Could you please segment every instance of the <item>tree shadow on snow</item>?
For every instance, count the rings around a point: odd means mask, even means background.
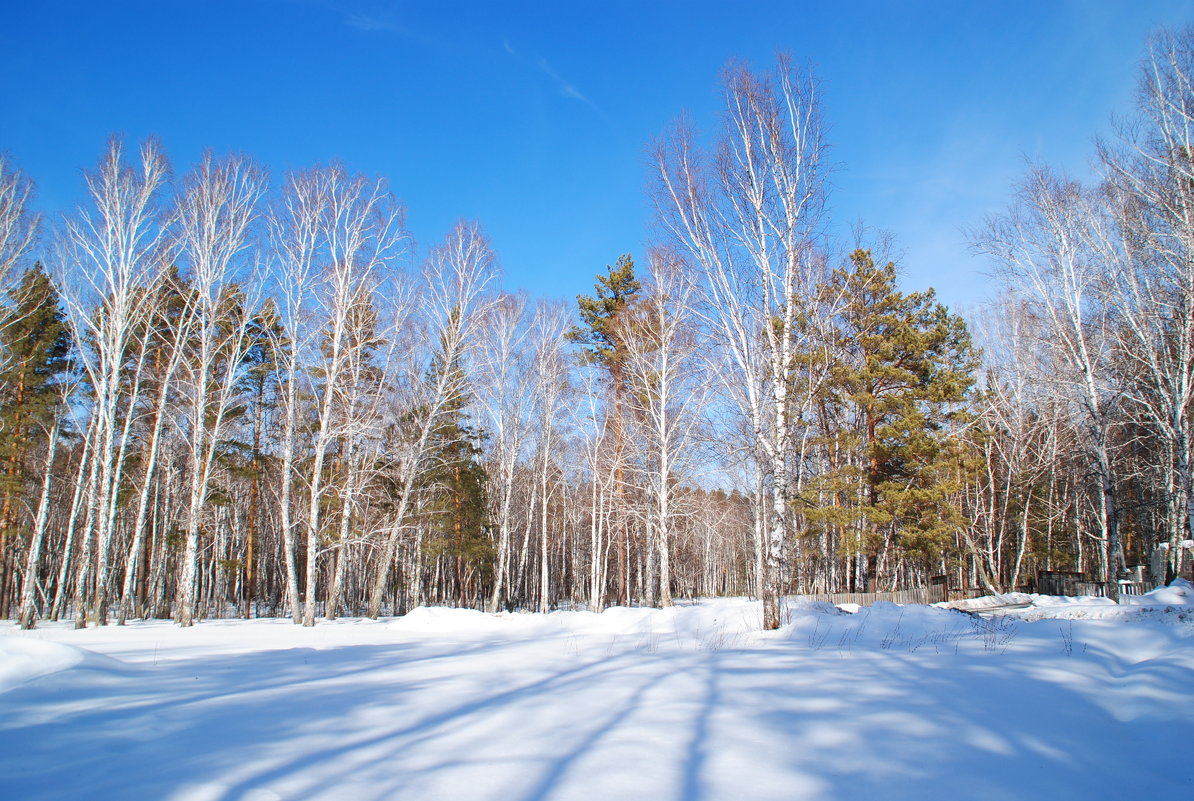
[[[563,655],[532,641],[368,645],[280,650],[176,660],[159,667],[90,661],[0,695],[0,798],[203,799],[254,801],[267,798],[508,799],[638,798],[691,800],[766,799],[1082,798],[1129,786],[1134,797],[1189,789],[1194,774],[1176,750],[1194,736],[1194,673],[1186,664],[1161,660],[1134,665],[1114,660],[1013,653],[937,653],[879,649],[844,653],[776,639],[759,648],[657,649],[650,643],[629,648],[592,646]]]

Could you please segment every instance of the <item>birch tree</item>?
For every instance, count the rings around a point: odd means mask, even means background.
[[[180,256],[188,267],[189,358],[185,361],[182,376],[185,436],[188,448],[190,481],[184,550],[175,614],[177,622],[184,627],[194,623],[200,527],[224,427],[235,400],[242,363],[247,354],[249,328],[255,305],[256,284],[239,262],[251,244],[251,228],[258,215],[258,205],[265,188],[265,175],[244,158],[232,157],[218,163],[209,152],[183,183],[176,215]]]
[[[369,541],[364,537],[353,538],[353,529],[368,486],[379,471],[371,466],[377,461],[375,444],[380,438],[379,429],[383,417],[385,360],[375,364],[375,349],[385,349],[388,343],[383,341],[373,296],[362,296],[356,304],[349,323],[350,334],[344,348],[345,364],[335,391],[336,423],[339,451],[337,458],[341,480],[337,489],[338,511],[338,528],[329,546],[334,550],[335,560],[332,583],[327,595],[326,617],[333,620],[337,615],[354,545]],[[374,530],[381,531],[382,522],[378,520]]]
[[[590,610],[596,612],[603,610],[605,600],[607,559],[610,536],[610,508],[614,493],[613,482],[617,471],[607,467],[605,463],[617,451],[610,433],[610,416],[604,407],[608,401],[609,385],[601,379],[596,365],[588,365],[582,369],[577,379],[580,402],[574,405],[571,423],[578,435],[586,469],[589,500],[588,516],[590,527],[587,599]]]
[[[1090,194],[1075,182],[1062,179],[1045,168],[1034,169],[1020,186],[1016,202],[1005,214],[992,218],[985,229],[973,238],[978,250],[995,258],[1003,282],[1016,291],[1041,322],[1041,346],[1053,351],[1056,374],[1041,377],[1070,403],[1081,424],[1096,488],[1100,569],[1105,580],[1113,580],[1124,559],[1119,534],[1113,457],[1113,434],[1119,399],[1110,371],[1108,343],[1108,308],[1103,291],[1106,265],[1092,245],[1097,239],[1090,228],[1101,215]]]
[[[398,440],[393,447],[395,504],[389,528],[381,544],[376,573],[369,597],[368,617],[376,619],[381,612],[399,542],[409,528],[417,482],[428,467],[432,435],[465,391],[464,372],[457,367],[478,333],[486,300],[486,291],[495,275],[496,259],[486,237],[476,223],[460,222],[439,246],[431,251],[424,266],[421,293],[411,300],[420,313],[411,331],[412,343],[404,355],[400,375],[395,376],[399,391],[394,412]],[[435,358],[428,361],[426,357],[434,352]]]
[[[561,305],[543,304],[537,310],[533,323],[535,362],[533,393],[538,423],[538,445],[537,452],[538,472],[536,484],[539,491],[539,531],[540,547],[539,608],[541,612],[549,611],[554,595],[551,581],[549,532],[550,526],[549,506],[552,495],[549,473],[555,452],[559,445],[559,424],[566,395],[567,369],[564,353],[565,333],[568,329],[568,318]]]
[[[45,469],[27,557],[21,593],[19,618],[21,628],[27,630],[33,627],[36,616],[36,592],[42,548],[44,543],[50,496],[50,489],[53,477],[53,465],[57,450],[58,438],[60,430],[59,420],[56,416],[51,424],[47,439],[47,452]]]
[[[1049,519],[1059,477],[1060,421],[1053,420],[1050,387],[1042,386],[1041,377],[1051,372],[1041,361],[1039,321],[1014,293],[1002,297],[992,310],[978,319],[982,351],[989,368],[987,385],[979,403],[978,422],[982,435],[974,439],[982,449],[983,471],[973,490],[982,500],[974,505],[976,524],[972,531],[964,527],[959,533],[976,561],[975,568],[984,587],[995,593],[1001,591],[998,582],[1014,589],[1029,551],[1032,514]],[[1014,526],[1014,566],[1009,575],[1002,561],[1003,544]],[[1045,569],[1052,569],[1048,531],[1043,545]],[[985,546],[976,541],[984,529],[988,538]],[[1039,484],[1047,484],[1042,498]]]
[[[1150,41],[1137,92],[1137,117],[1120,125],[1119,141],[1100,144],[1100,161],[1107,180],[1105,199],[1108,213],[1096,217],[1090,229],[1098,252],[1108,265],[1115,330],[1123,345],[1117,351],[1133,379],[1125,389],[1126,399],[1160,435],[1169,458],[1164,468],[1165,496],[1171,500],[1169,542],[1170,568],[1176,571],[1180,539],[1194,539],[1194,466],[1191,459],[1190,410],[1194,395],[1194,31],[1160,31]]]
[[[639,434],[646,455],[643,472],[649,500],[646,512],[649,550],[646,595],[649,604],[672,605],[670,547],[676,517],[679,482],[692,467],[695,441],[702,419],[709,386],[700,372],[702,360],[692,315],[696,289],[683,264],[672,254],[658,250],[650,255],[645,299],[625,323],[628,328],[626,370],[628,377],[634,428]]]
[[[333,442],[342,435],[350,439],[360,436],[360,428],[345,430],[345,422],[357,422],[356,413],[363,394],[360,380],[367,351],[376,347],[376,318],[373,312],[374,294],[386,277],[387,262],[398,255],[407,237],[403,225],[403,211],[380,181],[371,181],[361,176],[350,177],[340,168],[333,168],[321,174],[324,190],[323,216],[318,233],[325,263],[314,292],[317,326],[317,369],[321,385],[314,415],[313,458],[308,478],[309,496],[306,537],[307,557],[304,597],[303,626],[314,626],[318,559],[321,549],[321,520],[325,491],[324,461]],[[336,417],[339,409],[347,409],[349,414]]]
[[[691,130],[681,122],[673,136],[656,149],[654,196],[658,219],[668,238],[700,268],[705,326],[725,355],[726,380],[751,433],[759,483],[767,486],[771,503],[759,560],[764,629],[774,629],[781,624],[780,601],[785,550],[789,541],[795,429],[801,409],[794,409],[793,366],[802,346],[801,323],[809,314],[805,301],[814,297],[825,267],[816,250],[825,197],[824,142],[816,81],[782,56],[772,77],[757,75],[741,64],[729,67],[722,82],[726,110],[717,149],[711,154],[700,149]]]
[[[0,289],[6,289],[14,270],[28,252],[40,223],[40,218],[30,207],[33,191],[33,182],[17,169],[6,156],[0,153]]]
[[[327,174],[318,170],[288,174],[279,198],[270,211],[267,222],[274,262],[272,288],[277,294],[278,323],[267,332],[271,339],[271,349],[278,362],[281,386],[282,422],[278,446],[280,450],[279,513],[288,603],[293,622],[298,625],[302,619],[296,546],[296,524],[294,520],[294,494],[298,449],[300,408],[304,394],[304,356],[313,335],[313,295],[322,253],[322,232],[330,201]]]
[[[493,591],[489,603],[489,612],[496,612],[504,606],[507,598],[511,556],[511,544],[515,519],[514,503],[520,463],[531,428],[530,410],[534,401],[531,388],[534,375],[526,295],[502,294],[488,310],[476,355],[476,377],[477,403],[483,413],[483,425],[489,436],[489,468],[492,516],[497,528],[497,545]]]
[[[150,353],[157,370],[151,369],[152,379],[156,385],[156,395],[149,413],[149,428],[145,435],[145,451],[142,483],[138,493],[137,512],[127,556],[117,624],[123,625],[132,611],[133,596],[138,579],[139,559],[143,549],[145,532],[150,516],[150,504],[156,484],[159,457],[172,406],[171,401],[176,394],[175,377],[188,351],[191,325],[195,318],[185,297],[187,289],[174,271],[167,271],[146,296],[147,314],[139,328],[137,347],[140,352]]]
[[[157,143],[151,139],[141,147],[137,164],[127,164],[123,143],[114,137],[95,171],[84,174],[90,205],[65,221],[60,269],[61,295],[78,347],[78,357],[92,387],[97,442],[93,456],[98,470],[96,491],[92,493],[84,553],[94,552],[96,559],[90,600],[97,622],[106,623],[108,577],[117,500],[127,450],[130,419],[121,420],[122,405],[133,406],[133,398],[122,401],[127,376],[125,363],[136,327],[146,311],[139,301],[169,258],[167,219],[162,197],[168,175],[168,164]],[[82,562],[77,583],[78,600],[84,600],[88,563]],[[84,609],[76,609],[78,627],[89,619]],[[128,392],[135,396],[138,384],[135,373]]]

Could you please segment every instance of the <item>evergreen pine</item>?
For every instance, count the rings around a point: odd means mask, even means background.
[[[26,470],[26,463],[33,452],[41,453],[41,435],[51,424],[61,401],[60,384],[69,367],[71,340],[56,289],[41,265],[37,263],[23,274],[19,282],[8,294],[7,302],[0,314],[0,426],[4,434],[0,437],[0,569],[3,585],[0,589],[0,616],[7,614],[15,554],[9,551],[21,529],[19,510],[25,507],[19,501],[27,480],[37,471]]]
[[[276,411],[281,402],[281,351],[289,345],[280,316],[272,298],[268,298],[250,322],[248,336],[250,342],[245,356],[244,392],[249,408],[250,430],[244,459],[238,471],[250,484],[245,536],[246,542],[243,573],[244,617],[250,617],[255,593],[256,575],[255,545],[261,517],[262,480],[266,464],[263,441],[268,414]]]
[[[578,311],[583,325],[575,326],[566,334],[568,341],[581,345],[583,357],[587,363],[599,365],[605,370],[612,385],[613,394],[612,429],[614,440],[616,471],[615,481],[621,510],[626,509],[623,461],[624,443],[623,407],[628,390],[625,366],[628,357],[624,323],[638,305],[641,286],[634,273],[634,263],[630,254],[623,254],[612,268],[607,265],[607,275],[597,275],[594,296],[577,295]],[[629,603],[629,580],[625,548],[618,547],[618,596],[621,603]],[[613,528],[624,542],[629,533],[625,513],[620,512]]]
[[[15,288],[10,292],[8,305],[0,315],[0,353],[4,354],[0,366],[0,416],[8,433],[0,444],[9,452],[21,443],[12,440],[25,438],[33,427],[51,423],[59,399],[58,386],[69,365],[71,341],[64,314],[59,307],[58,293],[39,262],[24,274]]]
[[[470,423],[468,410],[470,399],[467,392],[461,390],[448,400],[430,437],[431,465],[421,483],[429,492],[429,500],[425,505],[429,555],[447,559],[453,579],[452,588],[443,587],[456,595],[454,600],[462,604],[481,603],[492,572],[495,553],[489,530],[487,507],[487,476],[482,460],[484,432]],[[433,376],[444,370],[454,375],[448,384],[455,387],[464,387],[463,367],[457,362],[443,364],[442,349],[430,366]]]
[[[630,254],[622,254],[613,267],[607,266],[607,276],[597,275],[594,296],[577,295],[577,303],[582,325],[575,326],[566,334],[569,341],[581,345],[586,361],[601,365],[609,372],[615,383],[615,392],[623,389],[622,369],[626,359],[626,347],[618,324],[638,300],[641,286],[634,273],[634,263]]]
[[[897,290],[895,264],[876,265],[869,251],[859,249],[851,253],[851,269],[837,271],[834,280],[844,282],[848,302],[840,319],[842,335],[853,351],[849,362],[841,364],[835,374],[838,393],[856,410],[866,495],[861,512],[875,537],[870,544],[873,557],[885,528],[901,553],[930,558],[938,556],[965,522],[954,499],[961,488],[960,431],[977,361],[964,321],[936,301],[933,290],[905,294]]]

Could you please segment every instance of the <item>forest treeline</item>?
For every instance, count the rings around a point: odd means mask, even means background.
[[[492,609],[672,603],[672,598],[748,593],[764,599],[764,626],[778,626],[783,594],[915,586],[940,573],[996,592],[1027,584],[1038,569],[1080,570],[1107,581],[1142,563],[1155,581],[1182,570],[1194,524],[1190,415],[1194,375],[1194,34],[1161,31],[1150,41],[1133,112],[1097,150],[1095,178],[1086,184],[1034,166],[1006,211],[974,229],[971,242],[997,265],[1003,293],[968,322],[926,292],[901,290],[884,238],[830,241],[824,132],[815,78],[783,58],[766,75],[732,64],[723,75],[724,115],[710,138],[682,122],[652,145],[650,189],[658,241],[644,257],[620,257],[573,306],[502,291],[495,256],[479,224],[462,222],[420,258],[404,226],[403,207],[383,182],[334,165],[293,172],[274,184],[248,157],[211,157],[176,179],[156,141],[134,150],[115,138],[86,178],[86,204],[51,226],[32,211],[32,183],[6,159],[0,162],[0,616],[122,623],[131,618],[285,615],[311,626],[320,616],[397,614],[423,603]]]

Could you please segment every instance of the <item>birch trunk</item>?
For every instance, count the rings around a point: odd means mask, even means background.
[[[42,546],[44,541],[55,458],[59,433],[59,417],[55,416],[49,432],[47,447],[47,458],[38,507],[36,512],[21,593],[19,624],[22,629],[32,629],[36,616],[36,590]]]

